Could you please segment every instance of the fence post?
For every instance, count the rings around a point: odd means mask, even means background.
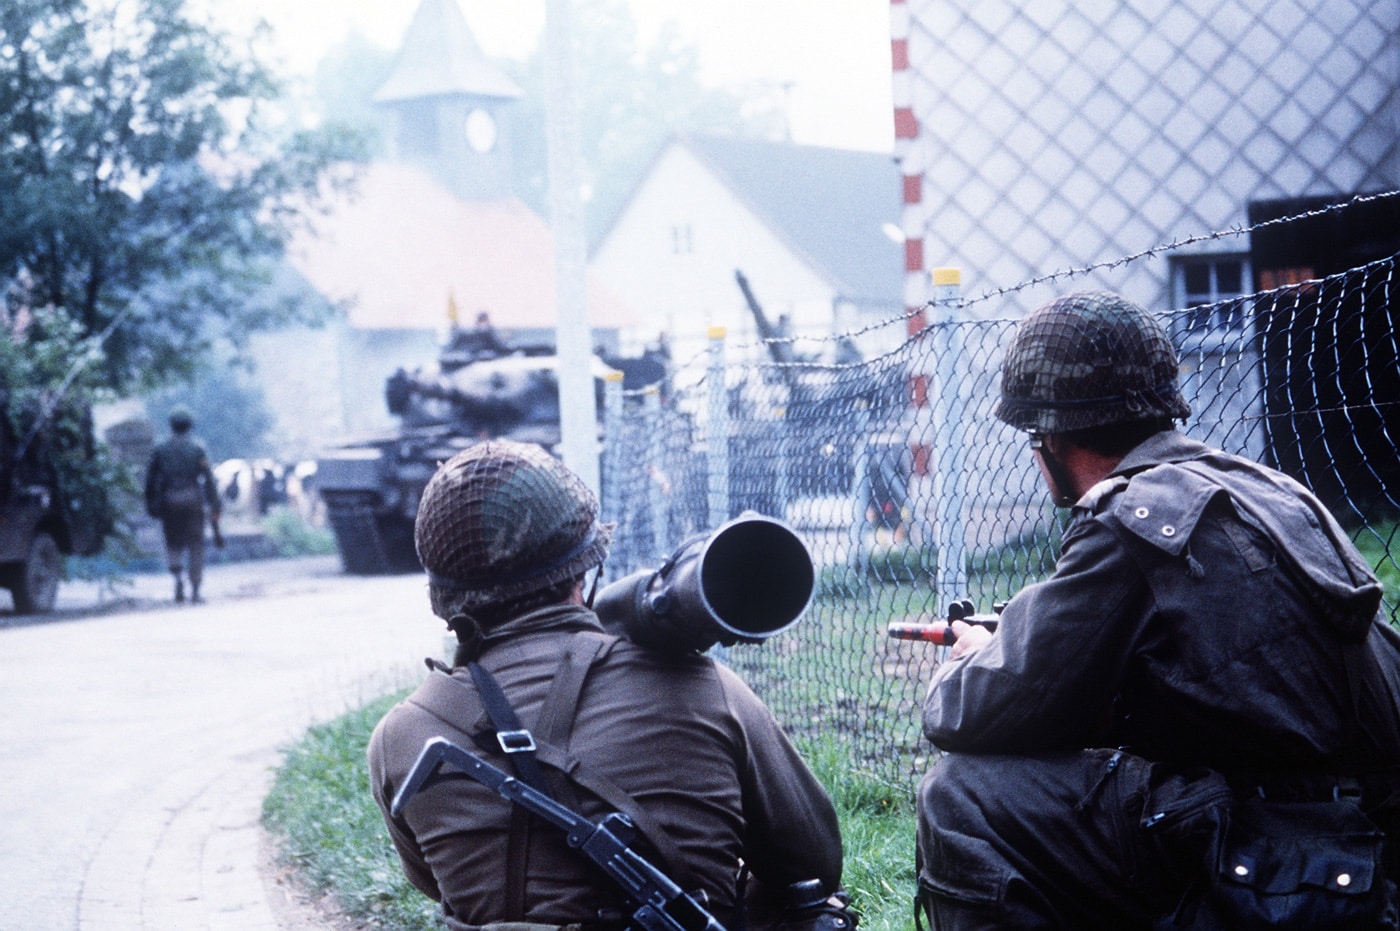
[[[708,330],[708,420],[707,431],[708,517],[707,526],[713,528],[728,519],[730,506],[729,471],[729,428],[728,401],[726,388],[725,349],[726,329],[722,326],[711,326]]]
[[[604,512],[622,523],[626,497],[621,488],[622,472],[626,458],[623,425],[623,388],[624,372],[609,369],[604,378],[604,470],[601,485],[601,496]],[[623,534],[624,539],[631,535]]]
[[[940,611],[959,598],[969,597],[962,480],[954,474],[961,450],[970,449],[965,440],[966,405],[957,383],[959,373],[967,368],[959,322],[961,301],[960,270],[956,268],[936,268],[933,273],[934,290],[932,332],[935,369],[930,394],[934,417],[933,461],[931,467],[938,558],[934,587]]]
[[[773,493],[776,513],[771,516],[786,520],[789,506],[792,502],[790,470],[793,450],[791,440],[792,427],[789,418],[792,412],[791,403],[792,399],[790,393],[784,399],[783,403],[775,412],[773,427],[776,433],[776,460],[773,465],[774,471],[774,480]]]
[[[869,580],[871,542],[874,532],[868,521],[867,509],[872,498],[871,482],[869,472],[870,445],[868,408],[861,408],[856,415],[852,427],[855,440],[853,445],[852,478],[852,520],[849,526],[847,564],[856,576],[852,588],[864,589]]]
[[[663,467],[663,427],[661,420],[659,387],[653,383],[645,388],[643,396],[644,431],[647,438],[646,460],[647,464],[646,503],[651,525],[652,550],[648,557],[659,557],[668,551],[670,546],[668,512],[661,482],[670,480]]]

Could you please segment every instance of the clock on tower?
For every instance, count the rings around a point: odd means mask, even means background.
[[[481,154],[489,153],[495,147],[497,140],[497,129],[495,121],[491,114],[483,108],[478,107],[471,109],[466,118],[464,128],[468,144],[474,152]]]

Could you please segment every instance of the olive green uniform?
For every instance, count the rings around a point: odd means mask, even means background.
[[[187,567],[192,586],[197,590],[201,582],[204,562],[205,508],[215,520],[220,516],[220,502],[208,455],[202,445],[187,435],[176,434],[155,448],[148,467],[145,488],[145,497],[148,513],[161,520],[169,570],[178,576]]]
[[[562,605],[531,612],[490,631],[479,660],[497,679],[524,726],[579,761],[580,770],[622,789],[669,836],[684,863],[680,870],[659,858],[654,847],[642,839],[638,848],[688,891],[697,885],[721,922],[732,920],[738,863],[745,862],[759,884],[780,892],[793,882],[819,878],[827,890],[839,888],[842,854],[839,828],[831,801],[790,743],[768,709],[728,667],[700,654],[666,655],[603,633],[594,613],[580,606]],[[566,845],[563,832],[536,819],[532,824],[526,857],[524,914],[512,914],[506,895],[512,804],[474,781],[464,778],[434,785],[416,797],[397,818],[389,816],[389,805],[427,739],[441,735],[510,772],[511,764],[498,749],[484,750],[472,737],[492,730],[467,669],[457,668],[449,679],[442,673],[382,719],[367,749],[372,786],[407,875],[416,887],[443,904],[449,928],[460,930],[512,919],[557,925],[599,921],[600,913],[626,916],[614,883],[600,875],[584,855]],[[575,712],[552,724],[537,720],[570,644],[602,645],[585,678]],[[613,809],[594,795],[545,766],[552,793],[595,821]]]

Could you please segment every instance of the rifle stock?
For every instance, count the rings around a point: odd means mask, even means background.
[[[441,736],[427,740],[403,785],[397,790],[389,811],[396,818],[416,794],[446,777],[438,772],[444,764],[450,764],[507,799],[565,831],[568,845],[583,852],[620,886],[637,907],[632,917],[637,927],[649,931],[727,931],[696,899],[628,845],[624,838],[631,835],[631,821],[617,812],[595,823]]]

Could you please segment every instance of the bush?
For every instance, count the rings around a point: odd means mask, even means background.
[[[262,521],[261,528],[264,535],[272,545],[277,555],[284,557],[315,555],[331,555],[337,551],[333,533],[328,529],[314,527],[306,523],[298,512],[288,506],[280,505],[270,509]]]

